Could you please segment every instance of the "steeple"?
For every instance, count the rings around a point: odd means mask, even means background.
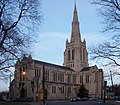
[[[77,12],[76,3],[75,1],[74,9],[73,18],[72,25],[71,38],[70,43],[67,38],[66,43],[66,48],[64,54],[64,61],[63,65],[67,67],[69,67],[75,70],[75,71],[79,71],[83,68],[87,66],[88,66],[88,55],[86,47],[86,43],[85,39],[82,43],[81,38],[81,36],[79,26],[78,17]]]
[[[71,42],[81,42],[81,38],[79,26],[78,16],[77,13],[76,3],[75,1],[74,9],[73,18],[72,27],[71,38]]]

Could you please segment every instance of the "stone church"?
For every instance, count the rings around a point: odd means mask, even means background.
[[[74,9],[72,25],[71,37],[70,42],[67,38],[66,43],[66,47],[64,53],[64,61],[63,66],[49,63],[47,62],[39,61],[34,59],[30,56],[25,56],[21,59],[16,62],[15,67],[14,79],[13,80],[10,87],[10,94],[11,98],[24,97],[30,97],[34,99],[35,99],[37,93],[39,99],[43,99],[43,91],[45,94],[47,99],[69,99],[75,96],[78,92],[81,85],[83,84],[88,91],[89,98],[90,97],[98,97],[102,98],[103,94],[103,81],[104,83],[103,74],[103,70],[98,68],[95,64],[95,66],[89,66],[88,59],[88,53],[86,47],[86,40],[82,41],[81,39],[81,35],[80,31],[78,18],[76,5],[75,3]],[[42,90],[44,89],[45,91]]]

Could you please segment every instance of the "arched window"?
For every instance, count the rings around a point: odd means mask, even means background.
[[[85,57],[86,53],[85,54],[85,49],[83,49],[83,61],[85,61]]]
[[[83,84],[83,76],[80,76],[80,84]]]
[[[80,46],[80,62],[82,59],[82,48]]]
[[[70,49],[68,52],[68,61],[70,61]]]
[[[75,51],[76,50],[72,49],[72,60],[74,60],[75,56]]]

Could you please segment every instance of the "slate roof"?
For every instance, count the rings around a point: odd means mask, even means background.
[[[87,71],[88,71],[93,67],[84,67],[84,68],[80,70],[80,72]]]
[[[68,70],[70,71],[74,71],[74,70],[68,67],[58,65],[54,64],[41,61],[36,60],[32,60],[35,62],[33,63],[41,64],[47,66],[55,67]]]
[[[95,66],[91,66],[89,67],[84,67],[84,68],[80,70],[80,72],[89,71],[92,67],[96,67]],[[103,70],[101,69],[97,69],[101,72],[103,72]]]

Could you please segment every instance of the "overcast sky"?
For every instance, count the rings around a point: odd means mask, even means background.
[[[38,38],[37,37],[38,42],[39,43],[35,44],[33,49],[32,50],[32,54],[31,54],[33,58],[38,60],[56,64],[61,65],[63,64],[64,58],[65,42],[67,38],[70,39],[71,33],[71,26],[73,18],[74,4],[74,0],[42,0],[41,11],[44,19],[39,29]],[[78,17],[80,25],[80,29],[82,40],[85,39],[86,39],[87,47],[88,49],[91,44],[100,42],[108,39],[108,35],[102,34],[100,31],[102,30],[102,25],[100,24],[101,20],[98,13],[96,12],[97,6],[91,5],[89,1],[91,0],[76,0],[77,9],[78,13]],[[9,83],[6,84],[1,81],[0,81],[2,85],[0,86],[0,90],[4,90],[8,89],[8,85]],[[95,64],[90,62],[89,61],[90,65],[94,65]]]

